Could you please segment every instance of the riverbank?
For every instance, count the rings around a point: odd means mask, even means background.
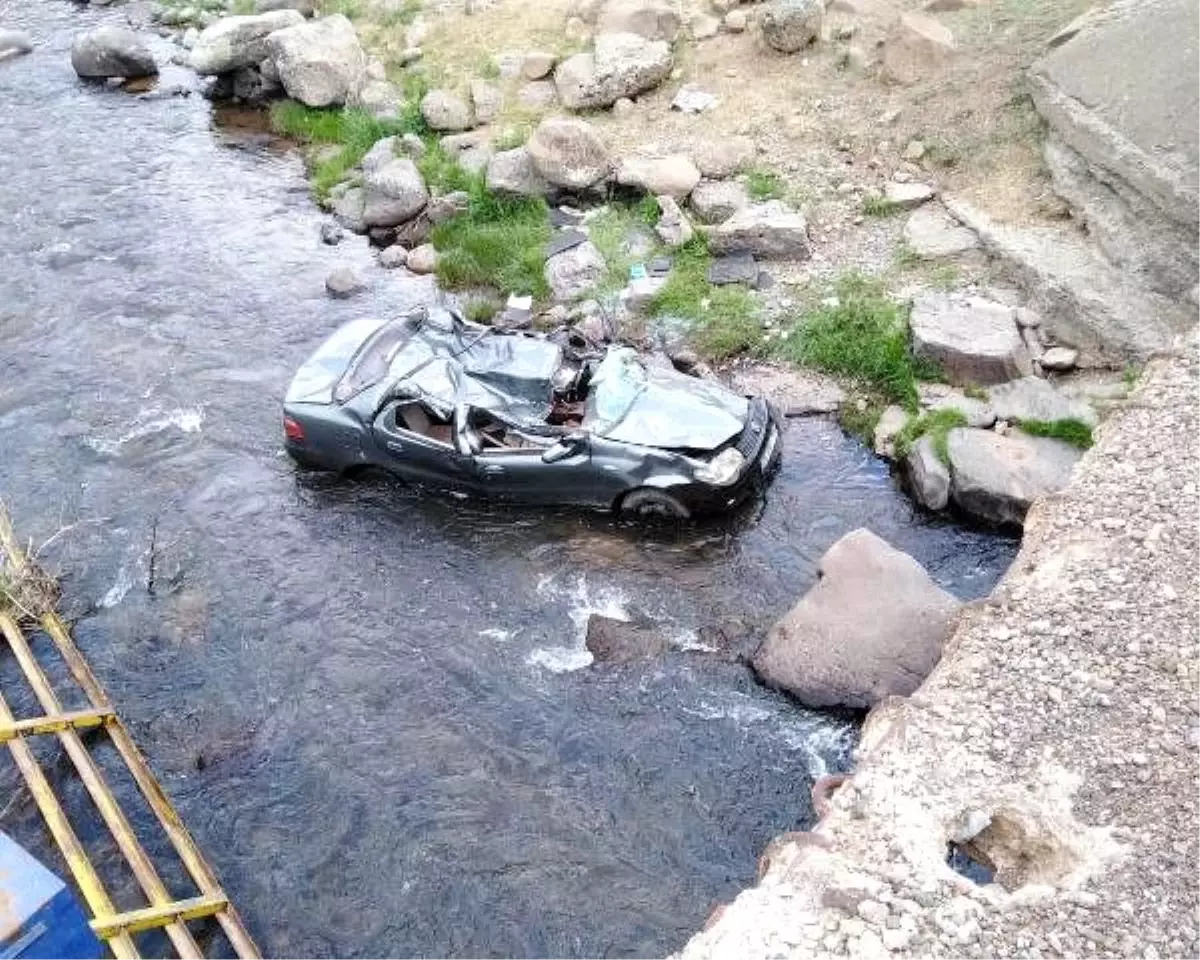
[[[738,956],[1026,956],[1191,957],[1200,952],[1197,925],[1197,680],[1200,675],[1198,643],[1197,352],[1194,336],[1175,353],[1152,362],[1138,391],[1104,425],[1066,490],[1037,504],[1027,521],[1022,548],[1009,573],[989,598],[966,612],[938,667],[914,696],[877,707],[865,726],[853,779],[835,794],[829,814],[813,832],[779,845],[757,887],[742,894],[681,952],[685,960]],[[952,843],[994,872],[991,882],[975,883],[947,865]]]

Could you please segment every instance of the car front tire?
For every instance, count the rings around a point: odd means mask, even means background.
[[[645,519],[662,519],[685,520],[690,519],[691,513],[687,507],[671,494],[654,488],[638,488],[624,496],[620,504],[620,512],[625,515]]]

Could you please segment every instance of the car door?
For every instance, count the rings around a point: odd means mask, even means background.
[[[381,455],[384,466],[407,479],[424,484],[456,490],[468,489],[473,486],[474,472],[471,458],[458,452],[452,444],[452,437],[447,429],[447,442],[413,431],[406,425],[401,415],[402,410],[415,401],[399,401],[388,404],[376,417],[372,429],[375,444]]]
[[[574,445],[561,459],[548,463],[542,458],[545,451],[537,449],[496,449],[477,453],[474,458],[476,471],[483,491],[488,496],[508,502],[548,505],[559,504],[578,504],[593,505],[592,486],[588,481],[591,468],[589,442],[585,439]]]

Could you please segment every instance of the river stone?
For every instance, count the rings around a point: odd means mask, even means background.
[[[304,16],[295,10],[286,9],[253,15],[223,17],[202,30],[190,53],[189,66],[200,75],[215,75],[232,71],[240,67],[257,65],[267,57],[266,38],[273,32],[303,24]]]
[[[393,244],[382,249],[378,256],[378,261],[381,267],[388,269],[395,269],[406,265],[408,256],[408,252],[401,244]]]
[[[471,108],[465,99],[450,91],[442,89],[436,89],[428,92],[421,101],[421,113],[427,124],[435,131],[466,131],[475,126]]]
[[[700,181],[700,174],[690,159],[683,154],[665,155],[655,155],[636,153],[622,159],[616,173],[617,183],[639,189],[654,195],[666,195],[678,200],[684,200]]]
[[[363,279],[351,265],[342,264],[335,267],[327,277],[325,283],[326,290],[331,297],[338,299],[349,298],[366,287]]]
[[[607,264],[597,247],[590,240],[550,257],[546,262],[544,270],[546,280],[557,300],[566,301],[577,299],[595,287],[607,274]]]
[[[1043,370],[1063,372],[1072,370],[1076,367],[1079,355],[1078,351],[1071,348],[1059,347],[1048,348],[1039,360]]]
[[[933,259],[953,257],[979,248],[978,238],[971,230],[960,225],[941,209],[932,206],[915,210],[909,217],[904,228],[904,240],[908,249],[916,256],[925,259]]]
[[[993,387],[989,391],[990,406],[998,419],[1013,421],[1025,420],[1052,421],[1067,419],[1077,419],[1093,427],[1098,421],[1095,411],[1084,401],[1067,397],[1046,380],[1033,376],[1029,376]]]
[[[809,259],[810,253],[807,225],[804,216],[781,201],[774,200],[748,206],[736,212],[727,221],[709,230],[709,243],[713,253],[749,252],[761,259]]]
[[[557,57],[552,53],[541,51],[529,51],[524,54],[520,63],[519,74],[524,80],[535,81],[541,80],[550,75],[557,61]]]
[[[364,202],[364,192],[362,188],[348,183],[343,183],[335,186],[330,192],[330,208],[338,222],[354,233],[361,234],[367,232],[367,225],[363,222]]]
[[[927,434],[918,439],[907,455],[905,463],[910,486],[917,501],[928,510],[939,511],[945,509],[949,501],[951,479],[948,467],[938,456],[931,436]]]
[[[135,32],[125,27],[111,26],[99,26],[74,37],[71,49],[71,64],[78,76],[89,79],[120,78],[133,78],[157,75],[158,70],[152,54]]]
[[[664,41],[651,41],[632,33],[609,33],[597,36],[593,52],[577,54],[560,63],[555,72],[555,84],[560,100],[568,109],[581,110],[608,107],[622,97],[632,97],[658,86],[671,72],[673,61],[670,46]]]
[[[910,696],[937,663],[961,603],[937,586],[918,562],[863,528],[843,536],[821,557],[818,582],[771,630],[751,660],[757,675],[770,686],[788,691],[808,708],[842,706],[865,710],[888,696]]]
[[[964,297],[943,293],[925,293],[915,299],[910,319],[914,356],[936,363],[950,382],[958,384],[994,384],[1032,373],[1032,361],[1016,323],[1014,308],[978,297]]]
[[[660,212],[659,218],[655,225],[655,233],[669,249],[677,249],[684,246],[694,238],[694,229],[673,197],[666,195],[656,197]]]
[[[525,146],[537,173],[550,184],[570,190],[583,190],[603,180],[608,176],[611,166],[608,152],[594,128],[583,120],[575,118],[555,117],[541,121]]]
[[[995,412],[987,402],[967,396],[961,392],[947,385],[938,383],[923,383],[918,385],[918,392],[922,408],[931,411],[938,411],[952,409],[959,411],[966,420],[965,426],[981,428],[991,427],[997,419]]]
[[[370,174],[375,172],[398,157],[399,138],[395,136],[390,136],[376,141],[363,157],[359,164],[364,174]]]
[[[752,160],[756,153],[755,143],[749,136],[736,135],[719,140],[704,140],[695,144],[691,151],[692,158],[704,178],[715,180],[724,179],[733,176],[739,172]]]
[[[426,206],[429,195],[425,184],[413,161],[406,157],[395,157],[364,176],[363,183],[365,202],[362,219],[367,227],[387,227],[396,226],[412,219]]]
[[[638,35],[648,40],[672,43],[676,40],[681,28],[681,17],[675,5],[667,0],[609,0],[603,6],[596,21],[597,33],[628,33]]]
[[[489,191],[499,193],[522,196],[543,196],[550,192],[550,185],[538,173],[528,151],[523,147],[494,154],[488,162],[486,176],[486,184]]]
[[[702,181],[691,192],[689,202],[697,220],[702,223],[711,225],[722,223],[739,210],[749,205],[750,199],[745,185],[735,181]]]
[[[935,18],[919,13],[904,13],[896,20],[884,43],[881,75],[886,81],[899,84],[911,84],[934,72],[952,57],[956,48],[952,32]]]
[[[352,89],[346,103],[352,107],[361,109],[378,118],[395,117],[403,103],[403,94],[396,85],[386,80],[369,79],[356,89]]]
[[[1015,431],[1002,435],[995,432],[958,427],[948,433],[948,443],[951,471],[951,497],[960,508],[973,516],[993,522],[1020,525],[1034,500],[1065,488],[1070,481],[1073,468],[1082,455],[1079,449],[1056,439],[1031,436]]]
[[[30,36],[22,31],[0,28],[0,60],[10,57],[31,52],[34,48]]]
[[[771,48],[784,53],[795,53],[819,39],[824,13],[824,0],[772,0],[765,7],[760,20],[763,38]]]
[[[889,458],[895,457],[895,439],[908,423],[909,415],[907,411],[896,405],[890,405],[885,408],[875,426],[872,437],[874,450],[877,455]]]
[[[665,653],[669,647],[668,642],[652,622],[629,622],[593,613],[588,619],[585,644],[597,662],[614,663],[624,663],[655,658]]]
[[[409,252],[406,264],[408,269],[413,273],[420,275],[432,274],[436,271],[438,262],[438,254],[435,248],[430,244],[426,243],[416,247]]]

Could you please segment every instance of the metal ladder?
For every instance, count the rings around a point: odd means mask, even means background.
[[[140,957],[133,934],[161,928],[180,958],[199,958],[205,956],[186,922],[213,917],[239,958],[259,958],[260,953],[223,889],[72,639],[68,628],[49,604],[35,611],[19,611],[0,604],[1,657],[5,647],[14,656],[44,715],[17,720],[0,691],[0,741],[6,744],[92,916],[91,927],[118,959]],[[57,737],[143,894],[147,905],[125,912],[117,910],[28,741],[37,736]],[[82,730],[101,730],[116,750],[194,884],[196,896],[174,900],[135,833],[91,752],[94,746],[81,737]],[[65,711],[24,630],[27,624],[41,630],[53,643],[90,706],[86,709]],[[19,578],[30,562],[16,540],[8,515],[0,508],[0,571]]]

